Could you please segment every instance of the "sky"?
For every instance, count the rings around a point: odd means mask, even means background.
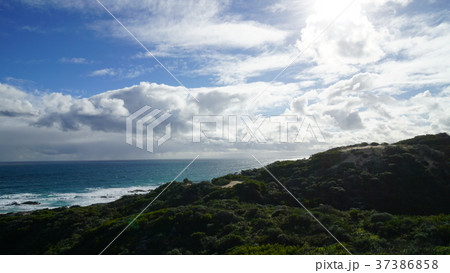
[[[278,159],[301,158],[332,147],[363,142],[394,142],[419,135],[450,132],[450,3],[445,0],[281,0],[277,1],[203,0],[132,0],[115,1],[109,0],[16,0],[0,2],[0,161],[83,160],[102,160],[212,157],[217,158],[247,157],[253,154],[259,157]],[[126,118],[146,105],[171,115],[163,124],[155,129],[155,136],[161,138],[168,123],[171,130],[170,138],[150,152],[125,142]],[[215,131],[212,123],[203,123],[200,143],[193,143],[196,116],[222,117],[223,133]],[[237,120],[236,141],[230,141],[229,137],[233,116]],[[255,133],[263,135],[265,141],[261,141]]]

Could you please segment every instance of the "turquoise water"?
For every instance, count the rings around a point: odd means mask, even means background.
[[[154,160],[132,161],[91,161],[69,162],[38,162],[0,163],[0,213],[12,212],[77,205],[83,206],[98,203],[110,202],[117,199],[126,194],[141,193],[155,188],[163,183],[172,181],[188,164],[192,160]],[[245,169],[260,167],[256,160],[230,159],[198,159],[176,180],[181,181],[186,177],[195,182],[206,180]],[[40,204],[21,204],[30,201]]]

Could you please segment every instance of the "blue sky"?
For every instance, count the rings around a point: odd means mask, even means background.
[[[0,6],[1,22],[0,34],[7,42],[2,45],[0,75],[3,80],[17,83],[24,80],[32,88],[65,93],[77,96],[88,97],[105,91],[132,85],[142,81],[177,85],[177,82],[152,58],[141,58],[146,52],[122,29],[113,30],[125,36],[119,39],[105,29],[96,29],[95,24],[107,23],[115,28],[119,26],[99,4],[75,10],[71,7],[59,6],[57,0],[47,4],[34,4],[30,1],[17,1],[12,3],[4,3]],[[188,70],[200,69],[204,64],[199,58],[215,57],[207,55],[220,51],[230,55],[239,54],[252,56],[260,50],[250,47],[238,48],[233,46],[222,48],[215,47],[209,48],[194,48],[196,57],[192,57],[192,49],[182,48],[186,53],[157,56],[176,76],[187,88],[222,85],[216,81],[216,75],[201,73],[190,74]],[[262,19],[270,23],[270,18],[258,18],[258,14],[250,14],[261,6],[238,1],[227,5],[226,11],[237,14],[244,20]],[[252,81],[265,80],[276,75],[278,71],[270,71],[262,76],[248,78]],[[145,44],[151,52],[161,44],[149,41]],[[128,14],[122,18],[118,9],[117,16],[126,21]]]
[[[0,3],[0,112],[1,160],[49,160],[163,158],[186,157],[199,152],[209,156],[230,156],[252,152],[280,158],[305,156],[330,147],[365,141],[390,142],[420,134],[446,132],[450,129],[449,103],[450,59],[449,1],[385,0],[344,0],[340,1],[322,0],[237,1],[227,0],[191,1],[172,0],[168,1],[100,1],[200,100],[195,102],[171,75],[132,38],[96,1],[19,0]],[[197,145],[192,144],[192,115],[241,115],[249,113],[254,116],[283,115],[314,116],[327,139],[326,143],[279,144],[274,141],[261,145],[254,143],[239,143],[231,145],[225,141],[213,140]],[[172,114],[173,137],[155,154],[149,154],[123,143],[125,118],[146,104]],[[261,129],[273,140],[279,132],[273,125]],[[286,70],[273,80],[287,66]]]
[[[89,29],[89,24],[94,20],[101,20],[110,19],[107,14],[87,15],[69,10],[34,8],[18,2],[1,9],[1,35],[7,42],[2,45],[0,74],[3,80],[26,80],[34,88],[86,97],[109,90],[134,84],[140,81],[147,81],[171,84],[175,84],[171,77],[151,59],[137,59],[132,57],[143,50],[133,40],[116,40]],[[125,73],[133,73],[135,67],[143,70],[137,77],[124,75],[118,77],[98,76],[90,76],[95,71],[110,68],[122,69]]]

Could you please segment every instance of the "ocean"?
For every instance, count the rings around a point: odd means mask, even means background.
[[[83,206],[114,201],[127,194],[144,193],[174,179],[177,175],[191,160],[183,160],[147,160],[125,161],[89,161],[67,162],[0,162],[0,213],[27,211],[39,209],[78,205]],[[197,159],[176,181],[181,181],[185,178],[198,182],[246,169],[261,167],[259,163],[251,159]]]

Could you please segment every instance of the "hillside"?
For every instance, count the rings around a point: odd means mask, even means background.
[[[335,148],[303,160],[275,162],[266,167],[272,173],[354,254],[450,254],[450,206],[447,199],[450,194],[450,176],[449,159],[450,136],[443,134],[421,136],[391,144],[364,143],[356,145]],[[200,183],[193,183],[187,179],[174,183],[108,249],[104,254],[346,254],[346,251],[262,168],[229,175]],[[164,189],[163,185],[150,193],[143,195],[126,196],[112,203],[4,215],[0,215],[0,254],[97,254],[156,196]]]
[[[437,134],[417,137],[390,145],[374,143],[369,144],[365,143],[344,147],[335,148],[325,152],[316,154],[306,160],[275,162],[267,167],[288,189],[301,199],[308,200],[312,206],[327,204],[339,209],[359,208],[364,209],[374,209],[392,213],[413,214],[423,214],[450,213],[450,203],[448,199],[450,191],[450,137],[446,134]],[[242,172],[247,176],[259,181],[270,183],[273,179],[264,169]]]

